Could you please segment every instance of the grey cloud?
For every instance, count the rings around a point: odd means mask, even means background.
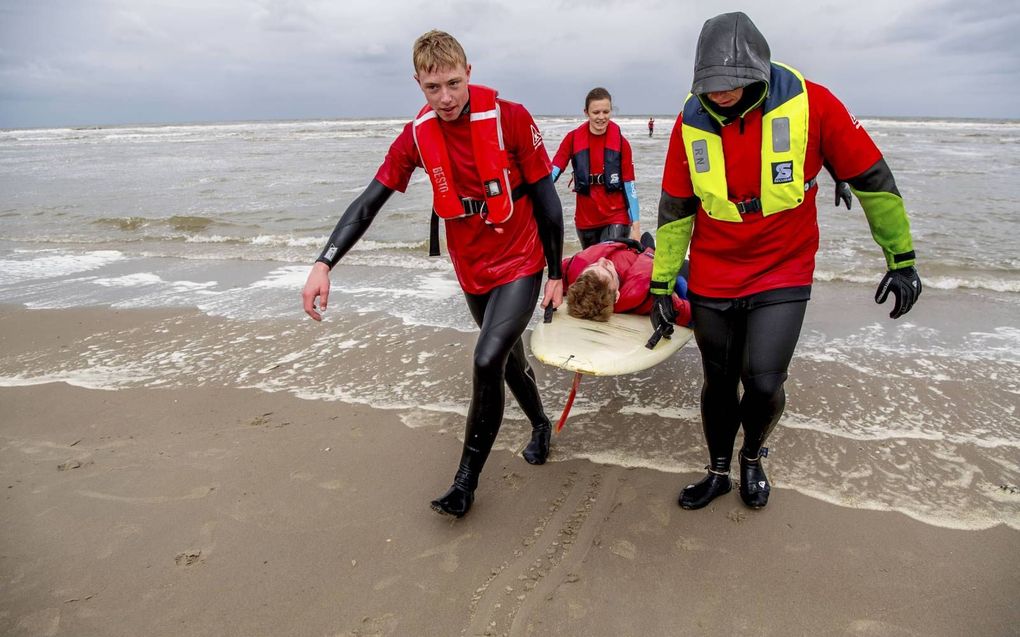
[[[911,41],[936,49],[944,53],[959,53],[970,55],[993,53],[985,62],[993,65],[1005,61],[1015,62],[1020,56],[1020,40],[1016,37],[1020,26],[1020,11],[1003,10],[1004,4],[998,0],[978,0],[965,2],[946,1],[918,7],[884,30],[884,38],[890,42]]]
[[[265,30],[281,32],[300,33],[313,31],[316,23],[315,18],[306,6],[297,0],[263,0],[258,3],[259,8],[255,15],[256,22]]]
[[[410,48],[414,37],[433,27],[452,32],[465,45],[476,81],[490,84],[538,114],[579,114],[584,94],[595,84],[610,87],[621,113],[675,114],[689,87],[695,42],[704,19],[738,6],[723,1],[601,0],[583,6],[564,0],[531,0],[434,3],[421,0],[326,1],[322,0],[176,0],[173,4],[106,0],[86,4],[67,0],[4,2],[0,9],[0,127],[125,119],[130,121],[412,115],[422,100],[411,78]],[[747,9],[771,43],[776,58],[800,67],[810,78],[827,84],[859,114],[1017,116],[1020,100],[1010,73],[1018,69],[1017,18],[985,0],[958,5],[924,0],[902,0],[891,13],[888,0],[859,0],[852,4],[805,4],[792,0],[774,0],[768,9]],[[997,81],[1003,99],[984,103],[965,97]]]

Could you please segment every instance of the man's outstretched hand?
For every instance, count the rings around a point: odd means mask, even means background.
[[[322,321],[322,316],[321,312],[326,310],[330,288],[329,268],[325,263],[316,262],[311,269],[302,292],[303,309],[313,320]],[[316,303],[317,298],[321,299],[317,308]]]

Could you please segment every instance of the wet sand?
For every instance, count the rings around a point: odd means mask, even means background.
[[[405,412],[228,387],[196,380],[194,388],[99,390],[54,383],[0,389],[0,635],[594,635],[1011,635],[1020,623],[1020,532],[1003,525],[972,532],[935,527],[894,512],[867,511],[832,505],[779,486],[765,511],[746,510],[734,491],[703,511],[685,512],[674,503],[679,489],[698,476],[556,458],[541,468],[528,465],[507,444],[493,453],[482,479],[475,507],[463,521],[440,517],[427,504],[447,488],[460,452],[459,426],[408,428]],[[28,361],[39,348],[75,348],[97,331],[150,325],[156,313],[85,310],[30,312],[6,308],[0,323],[0,357]],[[523,439],[525,431],[504,430],[502,438]]]

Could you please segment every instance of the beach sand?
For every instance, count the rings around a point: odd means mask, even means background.
[[[699,476],[555,458],[540,468],[503,449],[494,450],[482,478],[475,507],[462,521],[434,514],[427,502],[447,489],[460,453],[459,429],[408,428],[397,411],[196,382],[193,388],[100,390],[55,383],[0,388],[0,635],[311,635],[336,636],[403,635],[641,635],[1016,635],[1020,624],[1020,533],[1004,525],[969,531],[939,528],[896,513],[838,507],[778,486],[762,512],[745,509],[735,491],[700,512],[682,511],[675,503],[680,488]],[[0,357],[29,359],[39,348],[75,348],[92,333],[148,325],[173,313],[100,310],[28,311],[7,306],[0,313]]]

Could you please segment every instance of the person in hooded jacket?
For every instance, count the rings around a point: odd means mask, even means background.
[[[817,175],[825,164],[837,178],[837,199],[849,204],[844,181],[860,201],[875,241],[881,247],[887,269],[874,299],[882,304],[891,293],[896,299],[889,317],[898,318],[910,310],[922,290],[905,206],[886,161],[860,123],[827,88],[807,80],[795,69],[771,60],[768,43],[745,13],[721,14],[705,22],[697,44],[693,86],[672,131],[663,174],[651,292],[657,296],[651,316],[654,327],[668,334],[672,327],[672,290],[677,273],[690,248],[689,290],[695,335],[703,360],[702,420],[709,456],[708,475],[683,489],[678,502],[685,509],[698,509],[731,490],[730,467],[737,432],[743,427],[743,442],[739,454],[741,498],[748,507],[761,508],[769,502],[770,486],[762,464],[766,440],[784,411],[786,374],[799,336],[813,278],[814,258],[819,242],[816,205]]]
[[[588,120],[565,136],[552,162],[552,174],[554,183],[570,161],[573,169],[573,189],[576,194],[575,227],[582,248],[587,248],[603,241],[616,238],[630,238],[638,242],[641,235],[639,204],[634,183],[635,174],[630,143],[623,137],[618,125],[612,121],[612,98],[607,88],[597,87],[587,93],[584,112]]]

